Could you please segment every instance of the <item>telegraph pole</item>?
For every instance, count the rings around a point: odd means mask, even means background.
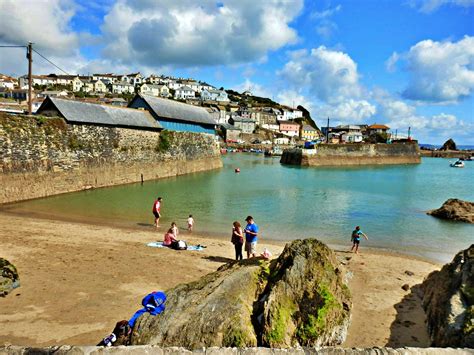
[[[330,120],[328,116],[327,123],[326,138],[326,144],[329,144],[329,124]]]
[[[32,42],[29,42],[28,45],[27,49],[28,67],[28,114],[32,116],[32,60]]]

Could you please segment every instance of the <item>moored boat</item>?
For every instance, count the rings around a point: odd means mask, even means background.
[[[456,161],[450,164],[450,167],[459,168],[464,168],[464,164],[463,161],[459,160]]]

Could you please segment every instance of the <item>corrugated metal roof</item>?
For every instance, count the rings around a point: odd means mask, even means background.
[[[199,107],[171,100],[143,94],[136,96],[132,102],[139,97],[145,101],[155,113],[158,117],[162,117],[177,120],[212,125],[216,125],[217,123],[203,107]]]
[[[48,105],[48,100],[52,103],[68,122],[91,124],[97,124],[115,126],[124,126],[154,129],[158,129],[163,128],[147,111],[113,106],[95,104],[57,98],[48,96],[39,109],[37,113],[41,113],[42,109]]]

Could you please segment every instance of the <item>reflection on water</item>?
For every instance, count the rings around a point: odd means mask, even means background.
[[[391,249],[423,255],[445,261],[451,258],[453,253],[473,243],[474,227],[470,225],[439,220],[425,214],[426,210],[439,207],[446,199],[454,197],[473,201],[474,197],[471,186],[474,179],[474,163],[466,162],[466,169],[451,169],[447,160],[442,159],[424,158],[422,164],[378,167],[344,168],[307,168],[280,166],[278,158],[265,158],[260,155],[233,154],[224,157],[224,169],[149,182],[81,192],[15,204],[7,207],[15,211],[32,212],[46,212],[55,216],[70,218],[75,217],[96,222],[105,222],[121,226],[138,226],[152,222],[151,205],[157,196],[163,196],[163,226],[174,220],[184,229],[187,216],[193,213],[197,232],[230,236],[231,223],[235,220],[243,221],[248,214],[253,215],[261,230],[261,237],[284,240],[313,236],[332,244],[347,244],[354,226],[359,224],[371,239],[363,245]],[[236,166],[242,170],[240,174],[233,173]]]

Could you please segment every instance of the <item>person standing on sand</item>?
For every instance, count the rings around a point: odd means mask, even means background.
[[[245,229],[246,242],[245,245],[245,250],[247,253],[247,258],[254,257],[256,256],[256,249],[258,237],[258,233],[259,229],[257,225],[255,224],[252,216],[248,216],[246,219],[247,225]]]
[[[365,234],[361,231],[359,226],[356,226],[355,230],[353,231],[351,236],[351,240],[353,243],[353,245],[351,249],[351,253],[355,247],[355,252],[357,255],[359,246],[360,243],[361,235],[364,236],[365,239],[368,240],[368,238],[366,234]]]
[[[241,260],[243,259],[242,250],[244,240],[243,238],[243,234],[240,223],[236,220],[233,224],[232,235],[231,241],[234,245],[235,249],[236,260]]]
[[[161,206],[162,198],[160,197],[158,197],[155,201],[153,205],[152,211],[154,216],[155,216],[155,222],[154,224],[157,229],[159,226],[159,220],[161,216]]]

